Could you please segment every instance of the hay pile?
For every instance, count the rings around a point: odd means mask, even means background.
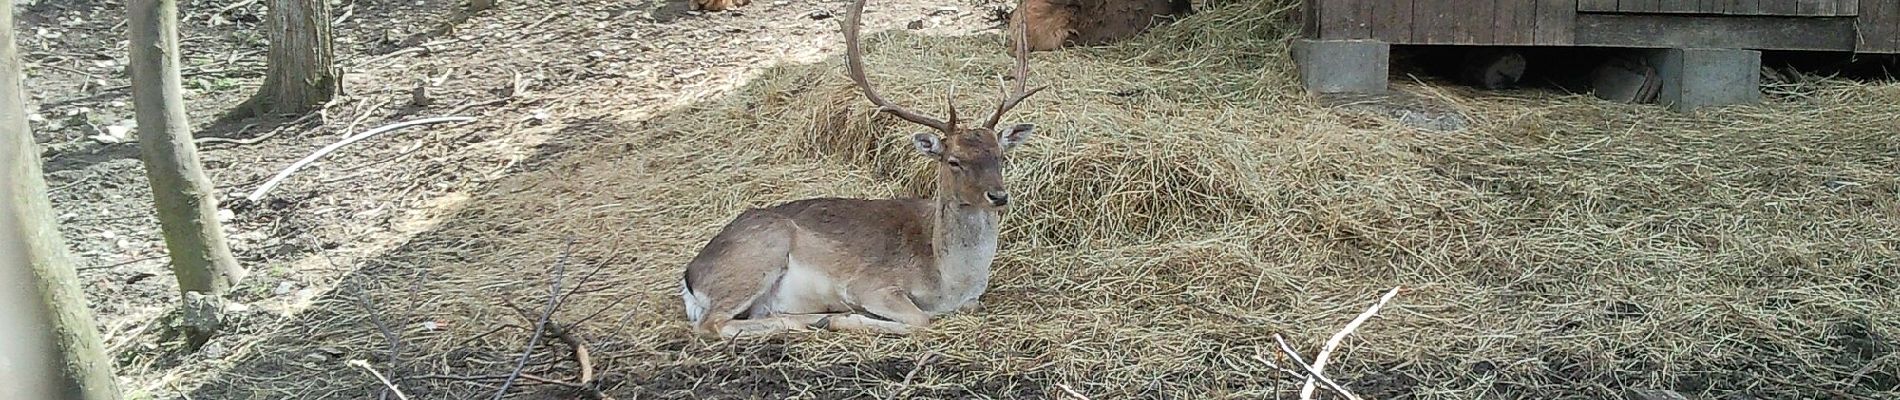
[[[567,236],[576,240],[570,277],[604,264],[605,270],[557,316],[571,321],[602,312],[587,328],[616,397],[996,397],[1059,396],[1058,383],[1095,398],[1253,398],[1287,396],[1300,383],[1258,361],[1275,357],[1272,333],[1283,333],[1308,353],[1390,286],[1407,288],[1336,353],[1331,375],[1367,398],[1606,398],[1629,388],[1664,388],[1712,398],[1850,398],[1900,395],[1900,277],[1900,118],[1900,85],[1823,81],[1776,89],[1768,104],[1689,115],[1536,91],[1496,93],[1422,84],[1401,85],[1427,112],[1463,115],[1462,130],[1419,129],[1390,116],[1415,109],[1389,105],[1329,107],[1301,94],[1286,55],[1294,1],[1227,4],[1117,47],[1036,54],[1031,80],[1054,87],[1020,107],[1008,120],[1037,123],[1040,134],[1013,154],[1006,177],[1019,201],[1005,221],[1004,248],[983,312],[945,317],[931,333],[905,339],[821,333],[734,344],[690,338],[676,295],[681,266],[715,230],[742,209],[805,197],[919,195],[928,185],[927,164],[901,139],[919,128],[873,112],[844,76],[841,60],[771,70],[731,97],[638,123],[606,117],[568,123],[564,149],[531,163],[537,171],[506,179],[445,226],[364,273],[382,278],[387,304],[410,304],[466,326],[412,340],[414,368],[423,372],[504,373],[527,332],[486,329],[515,317],[494,299],[543,299],[547,270]],[[891,100],[936,114],[953,83],[965,111],[988,108],[1009,60],[996,35],[942,39],[887,32],[866,37],[869,73]],[[441,396],[486,390],[449,381],[411,386]],[[381,348],[361,323],[348,326],[366,354]],[[536,367],[555,375],[573,366],[563,362]]]

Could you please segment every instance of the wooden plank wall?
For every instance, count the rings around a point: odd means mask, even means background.
[[[1597,13],[1667,13],[1784,16],[1854,16],[1860,9],[1860,0],[1580,0],[1578,11]]]
[[[1900,53],[1900,0],[1860,0],[1859,17],[1855,20],[1858,37],[1856,51],[1883,53]]]
[[[1704,19],[1727,15],[1763,17],[1855,17],[1855,51],[1874,53],[1900,53],[1900,0],[1494,0],[1473,4],[1471,0],[1306,0],[1306,37],[1335,40],[1372,39],[1398,44],[1493,45],[1529,45],[1564,46],[1577,44],[1579,12],[1589,16],[1629,15],[1662,17],[1672,14],[1701,14]]]
[[[1306,28],[1309,34],[1322,39],[1373,39],[1399,44],[1559,45],[1570,45],[1574,37],[1574,22],[1578,0],[1507,0],[1485,1],[1481,6],[1468,0],[1307,0],[1307,16],[1314,17]]]

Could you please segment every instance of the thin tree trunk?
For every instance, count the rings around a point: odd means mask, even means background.
[[[128,3],[130,47],[129,67],[141,154],[176,278],[186,301],[186,319],[197,331],[194,339],[202,340],[217,330],[216,307],[206,308],[204,304],[192,304],[200,299],[216,302],[248,274],[232,256],[216,216],[217,206],[212,184],[202,170],[186,116],[180,75],[176,0],[132,0]]]
[[[269,113],[292,114],[307,112],[328,102],[338,91],[340,72],[334,65],[330,6],[328,0],[268,0],[268,21],[265,27],[269,41],[266,78],[258,92],[243,106],[256,115]]]
[[[0,368],[37,370],[43,366],[52,366],[42,372],[57,376],[50,389],[59,395],[33,398],[62,398],[92,400],[114,400],[121,397],[109,361],[80,287],[78,277],[54,220],[40,164],[39,151],[27,126],[21,82],[21,68],[15,43],[12,1],[0,0],[0,153],[0,197],[5,203],[0,210],[0,240],[9,241],[3,261],[8,264],[7,281],[0,285],[0,291],[35,297],[25,303],[30,324],[8,326],[33,338],[25,340],[7,340],[6,346],[47,346],[34,352],[41,363],[8,364]],[[25,354],[9,351],[4,358]],[[23,262],[24,269],[10,265]]]

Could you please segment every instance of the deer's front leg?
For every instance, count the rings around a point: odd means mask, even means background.
[[[968,302],[958,307],[955,311],[958,313],[975,313],[980,312],[983,308],[983,306],[980,299],[973,299]]]
[[[884,319],[878,319],[856,314],[829,317],[817,324],[826,329],[844,331],[865,331],[885,334],[908,335],[929,327],[930,321],[929,315],[916,306],[905,291],[896,286],[855,294],[861,307],[866,311]]]

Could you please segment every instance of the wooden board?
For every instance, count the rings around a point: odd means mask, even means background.
[[[1463,44],[1457,41],[1458,32],[1457,15],[1450,11],[1456,9],[1454,0],[1414,0],[1412,43],[1427,44]]]
[[[1857,38],[1856,51],[1874,53],[1900,53],[1900,0],[1859,0],[1859,17],[1855,20]]]
[[[1394,44],[1592,46],[1665,47],[1732,47],[1777,50],[1835,50],[1877,53],[1900,53],[1900,0],[1413,0],[1306,0],[1303,12],[1307,17],[1302,28],[1307,37],[1334,40],[1374,39]],[[1656,10],[1639,13],[1621,11],[1627,8]],[[1801,16],[1774,16],[1765,13],[1787,13]]]
[[[1530,45],[1535,44],[1536,11],[1536,1],[1506,0],[1497,0],[1492,31],[1492,43],[1502,45]]]
[[[1577,8],[1579,11],[1590,12],[1614,12],[1618,11],[1618,0],[1579,0]]]
[[[1375,39],[1392,43],[1405,43],[1411,41],[1413,29],[1413,0],[1390,0],[1386,1],[1373,1],[1371,17],[1371,36]]]
[[[1658,5],[1657,12],[1678,13],[1696,13],[1701,12],[1698,0],[1661,0]]]
[[[1318,4],[1318,31],[1320,39],[1335,40],[1365,39],[1370,37],[1370,11],[1368,2],[1373,0],[1320,0],[1307,4]]]
[[[1639,13],[1700,14],[1783,16],[1850,16],[1858,13],[1860,0],[1580,0],[1577,11],[1588,13]]]
[[[1534,43],[1541,45],[1570,45],[1574,43],[1575,21],[1580,0],[1536,0]]]
[[[1319,10],[1322,5],[1320,1],[1314,0],[1307,0],[1302,2],[1301,10],[1302,22],[1301,31],[1302,37],[1307,38],[1317,39],[1321,38],[1319,30]]]
[[[1457,22],[1456,40],[1461,43],[1492,43],[1494,39],[1494,25],[1498,9],[1494,1],[1486,0],[1466,0],[1461,2],[1465,11],[1462,15],[1454,15]],[[1502,0],[1506,1],[1522,1],[1520,0]]]
[[[1664,48],[1734,48],[1772,50],[1817,50],[1850,51],[1855,49],[1855,20],[1846,18],[1773,17],[1753,16],[1706,16],[1639,14],[1579,14],[1576,20],[1576,45],[1596,46]]]

